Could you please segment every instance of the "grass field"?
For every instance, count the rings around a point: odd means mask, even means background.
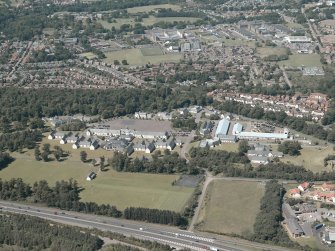
[[[294,55],[290,55],[288,60],[280,61],[277,63],[280,65],[282,65],[294,67],[300,67],[303,65],[309,67],[313,67],[322,66],[320,62],[320,55],[316,54],[292,54]]]
[[[287,156],[289,155],[284,156],[281,160],[283,162],[289,162],[296,165],[301,165],[305,167],[305,168],[314,172],[329,171],[331,171],[331,168],[329,164],[327,167],[324,167],[324,161],[323,163],[324,158],[328,156],[329,155],[334,155],[335,151],[333,151],[332,147],[319,147],[315,146],[317,147],[304,147],[301,151],[301,155],[297,156]]]
[[[91,59],[97,58],[97,57],[94,53],[90,52],[85,53],[79,54],[84,57],[85,57],[90,60]]]
[[[230,152],[238,152],[238,144],[236,143],[224,143],[220,144],[221,145],[215,147],[215,148],[212,149],[216,150],[224,150]]]
[[[258,47],[257,49],[257,53],[261,58],[271,55],[275,55],[279,56],[280,55],[286,55],[287,53],[287,52],[286,48],[278,47]]]
[[[234,233],[240,235],[253,232],[253,225],[260,206],[260,201],[264,193],[264,184],[254,182],[226,181],[214,180],[208,187],[206,194],[206,203],[202,206],[198,221],[199,223],[198,227],[200,231],[206,231],[224,234]]]
[[[158,47],[148,48],[141,48],[141,52],[143,56],[155,56],[162,55],[164,54],[161,48],[157,46]]]
[[[131,14],[135,14],[137,13],[144,12],[149,13],[147,12],[153,11],[159,9],[168,9],[177,10],[175,11],[181,10],[181,7],[179,5],[169,4],[159,4],[161,5],[156,5],[142,6],[130,8],[127,9],[127,12]]]
[[[129,64],[132,65],[144,65],[148,63],[153,63],[153,64],[165,62],[178,62],[182,59],[182,55],[180,54],[166,54],[162,55],[144,56],[141,51],[140,49],[128,49],[124,50],[105,53],[106,57],[107,58],[103,60],[108,63],[113,63],[115,59],[116,60],[123,61],[121,60],[126,59]]]
[[[82,201],[92,201],[100,204],[105,203],[111,204],[116,206],[120,209],[130,206],[134,206],[163,209],[179,211],[183,209],[193,192],[193,188],[180,187],[170,185],[173,181],[178,179],[179,175],[142,174],[140,173],[120,173],[113,170],[109,170],[101,172],[95,167],[88,163],[82,163],[80,160],[80,153],[81,149],[75,150],[71,149],[71,144],[60,145],[64,151],[70,151],[70,156],[66,160],[59,162],[55,161],[45,162],[35,160],[33,150],[26,151],[25,153],[12,153],[11,155],[15,158],[14,162],[4,169],[0,171],[0,178],[7,180],[14,177],[19,177],[31,184],[36,181],[44,179],[48,181],[50,185],[54,185],[55,181],[66,180],[72,178],[78,181],[79,185],[84,189],[80,194]],[[112,153],[101,149],[94,151],[86,150],[89,159],[102,156],[106,158],[111,157]],[[98,175],[96,179],[90,182],[86,181],[86,177],[90,171],[95,171]],[[59,145],[57,141],[53,141],[44,139],[42,143],[50,143],[52,150],[54,145]]]

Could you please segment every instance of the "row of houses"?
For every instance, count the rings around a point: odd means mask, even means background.
[[[153,131],[140,131],[128,129],[119,129],[99,128],[89,128],[86,133],[89,137],[94,135],[104,137],[109,137],[113,136],[114,137],[124,135],[131,137],[147,139],[168,139],[169,135],[168,132],[164,131],[159,132]]]
[[[295,198],[298,199],[304,197],[312,200],[319,201],[327,203],[331,203],[335,204],[335,184],[326,182],[322,184],[318,185],[313,185],[313,186],[309,183],[308,182],[304,182],[297,187],[292,189],[288,192],[289,197]],[[310,191],[310,188],[312,188],[312,191]]]

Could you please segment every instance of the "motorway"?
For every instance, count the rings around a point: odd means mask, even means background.
[[[263,250],[279,251],[288,250],[282,248],[250,242],[242,240],[230,240],[218,239],[200,235],[189,231],[184,231],[174,227],[151,224],[107,217],[72,212],[56,209],[17,203],[5,201],[0,201],[0,209],[3,211],[33,216],[69,225],[92,229],[94,228],[105,231],[110,231],[141,239],[160,242],[178,248],[187,248],[191,250],[203,251],[207,250],[211,247],[214,247],[221,251]]]

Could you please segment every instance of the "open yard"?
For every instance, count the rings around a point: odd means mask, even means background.
[[[127,60],[128,64],[133,65],[144,65],[148,63],[153,63],[153,64],[165,62],[178,62],[182,59],[182,55],[180,54],[166,54],[160,55],[144,56],[141,51],[140,49],[128,49],[124,50],[105,53],[105,54],[107,58],[103,60],[108,63],[113,63],[115,59],[116,60],[122,61],[123,59]]]
[[[181,9],[181,6],[172,4],[158,4],[160,5],[155,5],[141,6],[137,7],[129,8],[127,10],[128,13],[133,14],[143,12],[147,13],[151,11],[154,11],[160,9],[170,9],[175,10],[177,11]]]
[[[220,145],[213,148],[215,150],[224,150],[230,152],[238,152],[238,143],[224,143],[220,144]]]
[[[0,172],[0,178],[7,180],[14,177],[19,177],[31,184],[36,181],[44,179],[52,185],[59,180],[67,180],[71,178],[75,179],[84,190],[80,194],[82,201],[91,201],[99,203],[106,203],[117,206],[117,208],[122,209],[129,206],[134,206],[172,210],[175,211],[181,211],[187,202],[193,192],[193,188],[174,186],[170,185],[173,181],[179,179],[178,175],[141,174],[139,173],[121,173],[111,170],[103,172],[98,172],[98,167],[94,167],[90,164],[84,163],[78,160],[73,159],[69,159],[62,162],[51,161],[47,163],[41,161],[39,162],[30,157],[25,154],[15,154],[16,160]],[[98,175],[96,179],[92,181],[86,181],[86,177],[90,171],[96,171]]]
[[[320,55],[316,54],[292,54],[294,55],[290,55],[288,60],[280,61],[278,63],[279,65],[283,65],[293,67],[300,67],[303,65],[309,67],[313,67],[322,66],[320,62]]]
[[[203,231],[214,232],[224,234],[230,234],[232,233],[241,235],[247,233],[253,233],[253,225],[260,206],[260,201],[264,193],[264,184],[255,182],[227,181],[214,180],[209,184],[205,199],[205,205],[201,205],[201,210],[198,221],[198,230]]]
[[[287,156],[289,155],[284,156],[281,160],[283,162],[289,162],[296,165],[301,165],[305,167],[305,168],[314,172],[330,171],[331,170],[331,166],[324,167],[324,158],[328,156],[329,155],[334,155],[335,151],[333,151],[332,147],[317,147],[319,146],[311,147],[307,147],[303,147],[301,151],[301,155],[297,156]]]
[[[282,47],[260,47],[258,48],[257,49],[257,53],[261,58],[271,55],[278,55],[276,56],[283,55],[287,55],[287,49]]]

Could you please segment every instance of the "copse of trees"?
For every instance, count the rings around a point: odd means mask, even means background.
[[[41,131],[37,130],[27,130],[18,132],[10,133],[5,133],[0,135],[0,151],[10,150],[11,152],[21,150],[24,148],[32,149],[36,146],[36,142],[38,142],[42,140],[42,135]]]
[[[14,158],[9,155],[10,154],[4,152],[0,152],[0,170],[2,170],[4,168],[14,160]]]
[[[48,221],[38,218],[24,215],[4,214],[0,214],[0,220],[1,224],[0,231],[0,243],[9,246],[14,246],[26,250],[62,250],[85,251],[100,250],[103,244],[103,241],[97,237],[92,235],[89,233],[85,233],[74,228],[75,227],[66,226],[55,223],[52,226]]]
[[[74,120],[66,124],[61,125],[60,128],[63,131],[80,131],[85,129],[86,127],[86,123],[82,121],[78,120]]]
[[[284,154],[288,154],[292,156],[300,155],[300,151],[302,148],[300,143],[296,141],[284,141],[278,146],[278,150],[284,153]]]

